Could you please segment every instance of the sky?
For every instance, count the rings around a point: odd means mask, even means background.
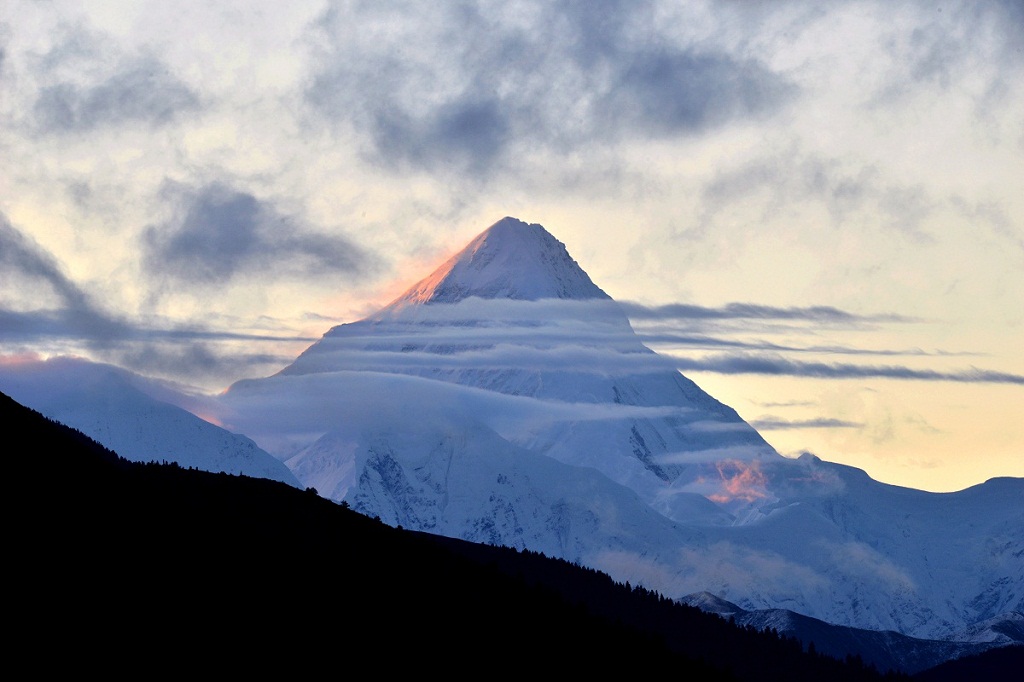
[[[877,480],[934,491],[958,490],[996,476],[1024,476],[1024,5],[1019,2],[264,2],[5,2],[0,9],[0,351],[6,363],[71,353],[214,393],[238,380],[274,374],[329,328],[375,312],[504,215],[540,224],[560,240],[596,283],[626,308],[637,334],[709,393],[734,408],[785,456],[806,452],[864,469]]]

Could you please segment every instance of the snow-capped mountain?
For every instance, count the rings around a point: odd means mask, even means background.
[[[173,389],[118,368],[73,358],[56,358],[46,361],[33,361],[0,365],[0,391],[49,418],[73,427],[127,459],[141,462],[158,461],[175,462],[187,468],[267,478],[299,487],[299,481],[285,465],[260,448],[249,438],[228,431],[160,398],[172,396]]]
[[[471,411],[509,441],[567,464],[591,467],[631,489],[662,514],[676,521],[689,521],[694,508],[707,509],[694,495],[716,495],[733,512],[747,506],[749,495],[733,496],[713,464],[721,460],[744,461],[780,457],[735,411],[714,399],[640,342],[623,313],[567,253],[565,246],[540,226],[506,218],[491,226],[451,259],[376,314],[361,321],[335,327],[279,374],[283,377],[350,371],[407,375],[492,392],[491,403],[499,396],[522,398],[514,406]],[[519,414],[506,420],[508,409]]]
[[[601,569],[618,578],[678,597],[707,589],[747,609],[784,608],[834,623],[946,639],[974,623],[1024,609],[1024,479],[998,479],[959,493],[937,495],[879,484],[860,471],[806,456],[796,461],[781,457],[733,410],[714,399],[639,341],[624,314],[544,228],[507,217],[490,227],[437,270],[373,316],[333,328],[278,375],[236,383],[221,399],[222,421],[285,461],[304,485],[396,525],[474,540],[531,548]]]

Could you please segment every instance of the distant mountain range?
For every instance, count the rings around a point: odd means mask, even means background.
[[[896,670],[908,673],[918,673],[935,667],[950,660],[974,656],[1002,647],[1024,647],[1024,614],[1013,613],[988,621],[947,641],[915,639],[896,632],[867,630],[834,625],[784,609],[769,609],[748,611],[707,592],[685,596],[680,602],[720,616],[740,626],[750,626],[760,630],[771,630],[787,637],[794,637],[808,645],[813,644],[816,651],[840,659],[853,654],[879,671]]]
[[[507,217],[490,227],[440,268],[373,316],[333,328],[276,376],[239,382],[221,396],[194,397],[115,368],[69,359],[0,366],[0,390],[49,417],[65,422],[136,461],[166,461],[201,470],[267,478],[305,489],[395,527],[557,557],[675,599],[708,592],[753,625],[816,632],[824,647],[839,631],[811,627],[817,621],[884,634],[857,645],[862,659],[915,671],[934,661],[1020,640],[1012,631],[1024,611],[1024,479],[999,478],[957,493],[935,494],[878,483],[859,470],[810,456],[783,458],[732,409],[716,400],[639,342],[624,314],[544,228]],[[319,600],[320,590],[305,579],[297,583],[297,598]]]

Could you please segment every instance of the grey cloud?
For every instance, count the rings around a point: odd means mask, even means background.
[[[952,206],[968,219],[986,224],[998,235],[1010,243],[1024,255],[1024,232],[1014,225],[1003,206],[990,202],[971,202],[959,196],[954,196],[951,201]]]
[[[584,76],[584,96],[594,96],[596,103],[591,130],[599,137],[655,137],[699,132],[720,126],[738,118],[754,118],[776,111],[796,94],[796,87],[759,61],[688,41],[663,30],[658,19],[659,9],[654,2],[601,2],[599,9],[591,2],[564,3],[549,20],[569,34],[567,58]]]
[[[471,297],[454,304],[432,304],[416,310],[416,322],[447,322],[542,321],[553,324],[561,322],[620,325],[627,318],[638,321],[767,320],[800,321],[849,325],[880,322],[909,323],[922,321],[918,318],[891,313],[858,314],[830,306],[782,307],[740,302],[735,302],[716,307],[684,303],[674,303],[652,306],[630,301],[541,299],[536,301],[525,301],[501,299],[486,299]]]
[[[755,61],[741,61],[723,53],[699,52],[691,50],[674,50],[664,52],[640,53],[632,57],[619,75],[619,81],[603,98],[602,117],[606,118],[606,126],[613,129],[630,128],[645,137],[695,132],[718,126],[737,118],[751,118],[776,110],[789,96],[793,88],[780,77]]]
[[[42,88],[33,106],[36,123],[44,132],[87,132],[103,126],[114,126],[127,123],[143,123],[155,126],[165,124],[184,112],[197,110],[201,106],[198,94],[168,70],[166,66],[153,57],[146,56],[122,65],[121,69],[98,83],[86,85],[63,81]]]
[[[215,383],[222,386],[241,377],[267,375],[294,361],[294,352],[239,351],[231,346],[231,342],[258,343],[273,347],[293,348],[294,344],[313,340],[307,338],[224,332],[196,328],[147,326],[80,311],[56,310],[16,311],[0,308],[0,341],[18,347],[64,351],[63,340],[83,343],[96,358],[153,376],[166,376],[206,384]]]
[[[64,274],[63,269],[53,256],[37,243],[13,226],[4,215],[0,213],[0,262],[6,276],[16,275],[36,284],[42,284],[56,295],[61,305],[60,310],[39,312],[0,311],[4,324],[0,329],[16,335],[34,334],[48,330],[52,335],[64,330],[65,334],[98,339],[108,339],[124,334],[125,325],[95,304],[86,293]]]
[[[446,348],[445,352],[413,351],[406,348],[392,350],[338,349],[321,342],[322,350],[306,359],[303,365],[303,372],[325,371],[341,367],[348,371],[406,372],[470,369],[479,370],[514,369],[536,371],[555,371],[570,368],[579,373],[610,374],[617,375],[661,372],[673,368],[672,360],[656,354],[639,352],[625,353],[609,349],[566,344],[551,348],[538,348],[527,345],[501,344],[486,348],[473,348],[453,350]]]
[[[967,0],[934,7],[929,3],[921,4],[911,30],[894,31],[880,45],[892,62],[884,80],[866,103],[868,107],[886,108],[895,104],[901,106],[922,96],[935,101],[952,93],[972,103],[974,119],[984,124],[989,134],[999,135],[1002,124],[995,123],[1009,115],[1011,121],[1019,117],[1017,113],[1024,56],[1024,7],[1018,0],[998,0],[990,2],[971,2]],[[1002,130],[1002,144],[1020,143],[1019,126],[1011,125]]]
[[[887,47],[895,62],[903,66],[896,75],[916,85],[935,86],[945,90],[953,86],[955,77],[968,73],[977,78],[976,65],[971,60],[983,50],[986,58],[994,57],[1006,68],[1021,64],[1024,57],[1024,6],[1017,0],[1001,0],[983,3],[972,2],[968,0],[939,7],[923,5],[920,19],[913,30],[888,41]],[[879,99],[896,98],[907,92],[907,81],[887,83],[879,95]],[[1005,69],[1000,67],[997,78],[1004,77]]]
[[[920,240],[932,239],[921,228],[922,223],[940,206],[920,184],[903,185],[890,182],[872,165],[851,169],[840,160],[801,155],[797,149],[790,153],[769,158],[753,159],[739,168],[720,173],[705,185],[701,193],[701,227],[707,229],[717,214],[732,205],[768,190],[772,198],[764,207],[764,221],[776,218],[781,207],[800,201],[815,200],[823,204],[835,225],[841,224],[859,211],[871,210],[873,220]]]
[[[372,270],[375,262],[372,257],[343,236],[318,234],[311,231],[297,219],[282,215],[271,203],[259,200],[255,196],[215,183],[199,189],[180,189],[169,192],[177,204],[177,215],[170,221],[146,228],[142,236],[146,262],[151,271],[185,284],[202,285],[221,284],[241,275],[266,277],[328,275],[354,276]]]
[[[0,304],[0,341],[17,346],[60,349],[63,341],[81,342],[95,355],[141,371],[202,379],[234,379],[248,371],[273,371],[294,358],[270,352],[236,352],[214,345],[236,342],[292,345],[313,340],[285,332],[274,334],[227,332],[199,326],[155,320],[148,323],[128,320],[108,313],[92,301],[91,297],[66,276],[57,260],[40,245],[22,233],[0,213],[0,279],[18,279],[13,285],[51,294],[56,300],[57,308],[31,308],[35,301],[19,301],[20,309]]]
[[[880,356],[955,356],[978,355],[970,352],[926,351],[919,348],[881,349],[818,344],[803,346],[734,338],[737,325],[743,333],[772,331],[763,321],[811,322],[816,326],[857,327],[867,322],[912,322],[911,318],[890,313],[859,315],[827,306],[785,308],[739,303],[716,307],[681,304],[654,306],[600,300],[584,301],[557,300],[523,301],[470,298],[451,305],[435,304],[404,312],[416,319],[388,320],[386,339],[379,328],[357,323],[340,326],[320,343],[320,348],[348,352],[385,342],[396,348],[403,346],[422,348],[437,345],[453,348],[476,348],[505,343],[589,345],[629,352],[638,350],[637,340],[652,346]],[[729,327],[715,336],[702,333],[706,327]],[[626,325],[627,316],[636,325],[636,330]],[[790,334],[796,327],[789,325],[783,330]],[[736,321],[743,324],[722,325],[718,323]],[[695,330],[688,333],[678,331],[681,327]]]
[[[760,431],[775,430],[809,429],[832,428],[859,428],[866,425],[861,422],[856,422],[831,418],[821,418],[802,420],[789,420],[778,417],[763,417],[749,422],[754,428]]]
[[[630,319],[645,320],[713,320],[736,319],[787,320],[854,324],[864,322],[912,322],[916,319],[890,313],[870,315],[860,315],[841,310],[831,306],[789,307],[784,308],[746,303],[731,303],[718,307],[708,307],[690,304],[669,304],[658,306],[646,306],[631,302],[624,302],[620,304]]]
[[[899,366],[858,365],[843,363],[798,362],[781,358],[758,355],[722,355],[699,359],[676,358],[676,366],[682,371],[702,371],[725,374],[753,374],[794,376],[816,378],[844,379],[859,378],[880,378],[910,380],[963,382],[968,383],[1000,383],[1024,385],[1024,376],[1015,374],[974,368],[956,371],[922,370]]]
[[[670,34],[658,21],[650,3],[605,2],[598,7],[592,2],[534,6],[531,13],[512,13],[504,4],[467,6],[444,5],[427,9],[415,4],[402,13],[369,6],[343,12],[333,7],[322,16],[315,40],[323,65],[306,92],[307,101],[327,122],[351,125],[368,138],[368,157],[382,164],[435,171],[446,166],[473,178],[482,178],[536,149],[570,154],[632,138],[654,138],[700,132],[742,118],[759,117],[774,112],[791,99],[796,87],[760,62]],[[386,20],[391,28],[371,43],[352,36],[353,26],[364,24],[372,29]]]
[[[928,351],[918,348],[894,349],[876,349],[829,345],[794,346],[763,341],[741,341],[702,335],[689,335],[666,332],[648,332],[640,329],[638,335],[644,343],[653,346],[684,346],[709,349],[728,349],[760,351],[831,354],[840,355],[890,356],[930,356],[941,357],[982,355],[981,353],[964,351]]]
[[[223,386],[244,377],[264,376],[276,371],[293,359],[292,355],[270,352],[247,352],[218,348],[209,343],[197,342],[183,343],[179,338],[170,343],[150,340],[120,344],[106,349],[99,355],[105,360],[152,377],[165,376],[180,381],[191,381],[197,384]]]
[[[496,160],[509,140],[510,134],[509,113],[494,99],[475,100],[465,99],[444,104],[424,117],[417,119],[405,112],[395,112],[389,108],[376,112],[372,133],[376,149],[384,160],[405,162],[417,167],[432,169],[446,165],[473,171],[483,171]]]

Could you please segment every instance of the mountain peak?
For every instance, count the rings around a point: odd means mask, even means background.
[[[388,305],[384,310],[396,310],[415,304],[453,303],[472,297],[491,299],[536,300],[550,298],[581,300],[611,298],[600,289],[569,255],[564,245],[538,224],[529,224],[512,217],[505,217],[489,227],[430,275],[416,284]]]

